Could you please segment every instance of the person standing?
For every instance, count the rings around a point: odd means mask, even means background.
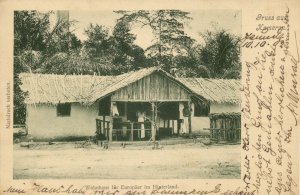
[[[145,138],[145,128],[144,124],[145,118],[145,112],[139,111],[138,112],[138,122],[141,122],[141,139]]]

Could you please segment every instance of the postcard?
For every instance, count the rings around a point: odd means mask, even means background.
[[[190,0],[144,1],[131,0],[117,1],[73,1],[1,0],[0,5],[0,43],[1,82],[0,143],[0,194],[76,194],[99,195],[194,195],[214,194],[227,195],[252,195],[299,194],[299,71],[300,3],[295,0],[285,1],[239,1],[235,0],[221,1]]]

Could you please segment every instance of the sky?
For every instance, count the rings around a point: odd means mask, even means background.
[[[224,29],[233,34],[237,35],[241,35],[242,29],[242,15],[240,10],[221,10],[216,10],[181,10],[184,11],[190,12],[190,17],[193,18],[185,28],[186,33],[193,38],[199,43],[203,41],[199,33],[208,30],[212,30],[216,28]],[[82,11],[77,10],[75,11],[70,10],[69,13],[70,20],[74,20],[77,21],[75,25],[72,30],[76,34],[79,39],[84,40],[88,37],[84,34],[84,29],[86,29],[90,23],[102,25],[112,29],[120,15],[115,13],[112,11],[105,11],[101,10],[97,11],[94,10]],[[145,27],[141,29],[139,28],[133,29],[133,33],[137,35],[135,43],[145,49],[152,44],[153,36],[150,27]]]

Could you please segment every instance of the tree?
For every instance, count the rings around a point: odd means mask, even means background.
[[[85,31],[88,37],[84,44],[86,56],[90,60],[98,64],[97,71],[101,69],[101,74],[119,74],[140,68],[145,66],[145,60],[144,52],[142,48],[134,44],[136,38],[130,31],[128,24],[121,21],[118,21],[113,29],[112,35],[109,35],[109,29],[104,26],[96,24],[96,25],[91,24]]]
[[[26,115],[26,106],[24,102],[25,98],[27,95],[27,93],[23,92],[20,87],[21,83],[22,84],[18,74],[19,73],[24,71],[23,66],[22,66],[19,58],[14,58],[14,84],[13,88],[14,92],[13,101],[13,123],[16,124],[23,124],[25,123]]]
[[[208,68],[204,65],[199,64],[196,57],[193,57],[189,52],[189,55],[187,56],[179,56],[176,58],[175,59],[175,63],[177,64],[177,68],[171,70],[171,74],[172,74],[177,77],[193,77],[210,78],[210,72]]]
[[[26,94],[20,90],[21,81],[19,78],[19,73],[24,72],[37,72],[52,73],[50,69],[45,69],[52,66],[45,66],[45,62],[49,62],[49,59],[53,59],[56,53],[62,52],[69,53],[73,50],[78,50],[81,46],[80,42],[73,33],[65,30],[69,28],[72,22],[58,20],[52,29],[50,27],[50,23],[49,16],[55,12],[49,12],[43,13],[36,11],[15,11],[14,14],[14,123],[19,123],[23,124],[25,122],[26,110],[24,102]]]
[[[135,44],[134,41],[136,40],[136,36],[133,34],[131,32],[130,24],[125,22],[121,20],[118,20],[113,30],[112,37],[113,41],[114,39],[114,43],[115,55],[114,64],[124,66],[126,66],[128,71],[138,69],[146,66],[146,60],[145,56],[144,51],[141,47]]]
[[[19,78],[19,73],[33,69],[31,68],[36,68],[40,54],[36,51],[41,51],[45,50],[46,46],[45,40],[47,39],[47,32],[49,28],[49,17],[50,13],[42,14],[38,12],[34,11],[15,11],[14,14],[14,117],[14,124],[24,124],[26,115],[26,106],[24,102],[26,95],[21,89],[20,86],[22,84]]]
[[[120,54],[120,50],[118,50],[117,42],[117,39],[109,35],[109,29],[104,26],[96,24],[97,25],[90,24],[88,28],[84,30],[88,38],[84,43],[84,48],[86,56],[85,56],[92,64],[96,63],[98,67],[91,66],[98,70],[102,70],[100,74],[119,74],[125,71],[126,72],[127,67],[122,60]]]
[[[60,52],[69,53],[78,53],[82,46],[82,45],[81,41],[77,38],[75,34],[71,32],[55,32],[57,33],[53,33],[51,38],[48,42],[47,47],[47,53],[45,53],[45,57],[50,57]]]
[[[213,32],[209,31],[201,34],[205,41],[205,45],[201,46],[200,47],[199,59],[200,63],[205,65],[209,70],[212,78],[224,78],[239,79],[241,70],[240,53],[240,45],[239,47],[240,40],[239,38],[223,30]]]
[[[95,24],[97,25],[90,24],[86,30],[84,31],[87,36],[87,40],[83,42],[88,55],[91,59],[98,59],[107,57],[111,55],[111,50],[112,48],[110,42],[111,42],[108,28],[105,27],[101,25]]]
[[[125,23],[133,24],[137,24],[141,26],[141,27],[148,26],[151,28],[154,36],[154,44],[149,47],[145,50],[147,54],[148,58],[150,58],[153,64],[154,65],[163,67],[164,69],[168,71],[175,66],[174,61],[174,57],[178,55],[186,55],[188,49],[195,41],[185,34],[184,29],[184,25],[187,21],[191,19],[189,16],[189,12],[186,12],[178,10],[162,10],[150,11],[141,10],[137,11],[118,11],[116,12],[123,15],[119,20]]]
[[[45,41],[48,37],[48,32],[50,25],[49,17],[51,12],[43,14],[36,11],[15,11],[14,14],[14,55],[16,56],[20,55],[23,51],[27,50],[43,51],[46,47],[46,43]]]

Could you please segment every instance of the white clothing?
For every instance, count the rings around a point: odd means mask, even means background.
[[[145,112],[140,112],[139,110],[138,115],[138,122],[144,122],[145,120]],[[145,129],[144,124],[145,123],[141,124],[141,138],[145,138]]]

